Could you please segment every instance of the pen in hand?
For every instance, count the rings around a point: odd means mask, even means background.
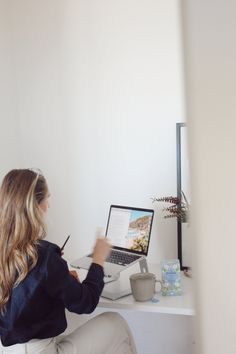
[[[69,234],[65,241],[63,245],[60,250],[61,252],[61,256],[65,255],[64,254],[64,248],[70,237],[70,236]]]
[[[70,237],[70,236],[69,234],[65,241],[62,247],[61,248],[61,253],[64,249],[64,248]]]

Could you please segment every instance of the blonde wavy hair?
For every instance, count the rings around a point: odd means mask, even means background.
[[[0,190],[0,308],[1,314],[4,314],[6,307],[11,295],[12,289],[25,279],[30,270],[36,265],[38,259],[37,250],[37,245],[38,241],[46,236],[46,226],[44,222],[43,213],[39,204],[47,197],[48,191],[46,180],[41,173],[37,173],[29,169],[14,169],[7,174],[4,178]]]

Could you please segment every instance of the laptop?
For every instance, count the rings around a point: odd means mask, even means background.
[[[118,275],[122,271],[146,257],[148,253],[151,232],[154,213],[155,210],[116,205],[111,205],[110,207],[105,237],[108,237],[111,243],[112,247],[111,253],[104,263],[104,273],[106,277],[113,277]],[[92,262],[92,254],[89,255],[76,260],[71,263],[71,266],[77,268],[89,269]]]

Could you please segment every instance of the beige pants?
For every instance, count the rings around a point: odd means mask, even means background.
[[[137,354],[135,346],[131,332],[125,320],[119,314],[111,312],[106,312],[95,317],[90,320],[70,334],[63,337],[51,338],[43,340],[33,340],[24,344],[18,344],[8,347],[4,347],[0,345],[0,354],[50,354],[129,354]]]

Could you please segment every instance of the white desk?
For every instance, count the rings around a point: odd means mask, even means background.
[[[136,302],[131,295],[119,299],[114,301],[101,297],[98,306],[92,315],[86,315],[80,316],[67,312],[68,323],[69,325],[68,332],[70,332],[78,326],[78,322],[85,323],[89,318],[97,315],[103,312],[110,311],[116,311],[122,315],[128,323],[133,333],[139,354],[156,354],[158,347],[162,353],[188,354],[194,352],[194,340],[195,342],[193,327],[194,319],[193,280],[182,275],[182,279],[183,295],[179,296],[163,297],[159,294],[155,295],[159,300],[156,304],[150,301],[144,302]],[[119,281],[122,287],[129,286],[129,275],[141,271],[138,263],[126,271],[122,272]],[[153,264],[148,263],[149,271],[155,273],[160,280],[160,270],[158,266]],[[83,270],[77,270],[81,281],[85,278],[87,271]],[[108,283],[105,287],[109,286]]]
[[[150,301],[144,302],[137,302],[133,299],[132,294],[113,301],[102,297],[100,299],[98,307],[103,308],[109,309],[126,310],[131,310],[143,312],[147,312],[167,314],[180,315],[184,315],[191,316],[195,314],[194,310],[193,291],[193,280],[182,274],[182,282],[183,294],[180,296],[172,296],[164,297],[160,294],[156,294],[156,297],[160,300],[156,304]],[[119,280],[117,280],[122,288],[130,288],[129,281],[129,275],[135,273],[140,272],[139,264],[135,264],[135,265],[127,270],[122,272]],[[149,268],[149,272],[156,274],[158,279],[160,279],[160,270],[158,265],[150,264],[148,263]],[[81,269],[77,271],[82,282],[85,277],[87,272]],[[112,286],[112,283],[109,283],[104,286],[108,288]]]

